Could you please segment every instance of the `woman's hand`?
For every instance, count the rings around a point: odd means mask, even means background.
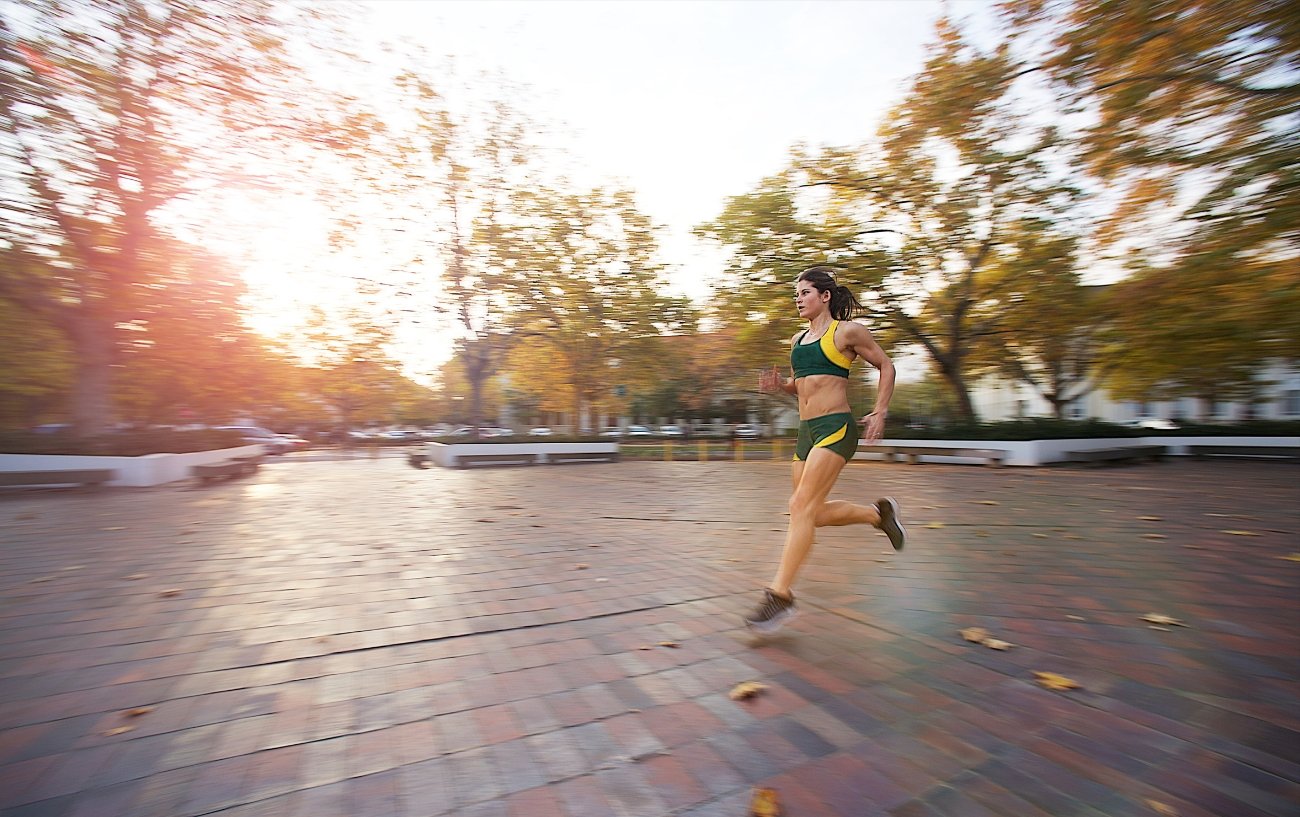
[[[784,378],[777,366],[772,366],[771,368],[764,370],[760,373],[759,384],[760,392],[767,393],[780,392],[784,391]]]
[[[870,445],[877,443],[882,437],[888,412],[884,410],[878,410],[864,416],[861,421],[864,426],[864,440]]]

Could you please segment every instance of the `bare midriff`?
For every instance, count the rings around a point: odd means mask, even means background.
[[[797,392],[800,419],[805,420],[837,413],[846,413],[850,411],[847,395],[847,378],[825,374],[816,374],[803,377],[795,381]]]

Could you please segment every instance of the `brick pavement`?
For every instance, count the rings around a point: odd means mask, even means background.
[[[745,815],[753,786],[777,788],[791,817],[1157,815],[1245,817],[1295,815],[1300,798],[1300,616],[1300,540],[1300,470],[1284,464],[1179,462],[1117,469],[1004,469],[852,463],[834,495],[872,499],[882,487],[901,498],[912,539],[901,555],[870,528],[824,529],[799,588],[803,614],[785,634],[758,642],[736,625],[776,563],[789,473],[783,463],[628,463],[544,468],[414,472],[395,460],[270,464],[254,478],[200,489],[184,486],[88,493],[42,490],[0,494],[0,813],[7,815],[418,817]],[[963,641],[956,631],[977,625],[1018,646],[1004,653]],[[1065,674],[1083,688],[1055,693],[1032,683],[1034,670]],[[752,701],[730,701],[727,690],[744,680],[761,680],[769,689]],[[1139,618],[1153,611],[1187,623],[1156,630]]]

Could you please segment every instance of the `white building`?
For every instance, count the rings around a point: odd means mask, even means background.
[[[1191,398],[1157,401],[1113,401],[1104,390],[1098,389],[1070,403],[1065,410],[1066,419],[1097,419],[1122,424],[1145,418],[1160,418],[1209,422],[1228,422],[1255,419],[1300,420],[1300,368],[1275,363],[1262,371],[1258,378],[1263,382],[1260,400],[1251,406],[1243,402],[1224,401],[1207,409],[1199,400]],[[972,386],[971,397],[980,421],[989,422],[1053,415],[1051,405],[1028,384],[1011,382],[995,377],[985,377]]]

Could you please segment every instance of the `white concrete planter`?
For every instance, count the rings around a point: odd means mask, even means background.
[[[571,457],[587,454],[595,456],[617,458],[619,450],[617,442],[593,441],[589,442],[484,443],[480,442],[454,443],[426,443],[425,455],[430,462],[443,467],[454,468],[464,467],[462,457],[520,455],[534,458],[538,464],[548,464],[552,462],[550,455],[560,454]]]
[[[1188,445],[1227,445],[1248,447],[1289,446],[1300,446],[1300,437],[1271,437],[1153,436],[1148,437],[1117,438],[1055,439],[1023,441],[979,440],[940,440],[888,439],[880,441],[882,445],[914,446],[919,448],[930,447],[938,449],[964,448],[1005,450],[1008,454],[1004,464],[1010,466],[1033,466],[1069,461],[1066,452],[1137,446],[1164,445],[1171,456],[1188,455]],[[923,462],[948,463],[952,464],[983,463],[982,459],[940,455],[921,455]],[[855,459],[883,459],[881,455],[863,452],[855,454]]]
[[[190,466],[218,462],[237,457],[257,456],[264,453],[262,445],[255,444],[233,448],[183,453],[163,453],[132,457],[66,455],[0,454],[0,471],[42,471],[108,469],[116,470],[116,478],[107,484],[111,486],[146,487],[188,479]]]

